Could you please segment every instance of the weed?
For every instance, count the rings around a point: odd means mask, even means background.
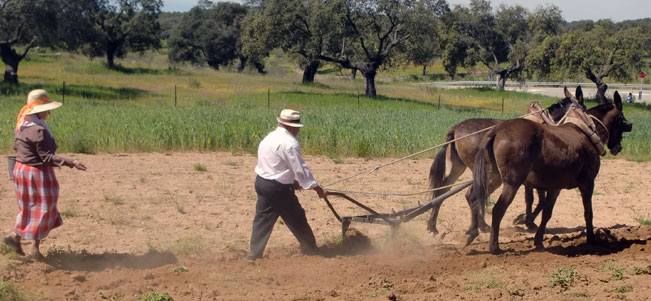
[[[633,267],[633,274],[636,275],[651,275],[651,265],[650,265],[645,268]]]
[[[633,291],[633,290],[632,286],[624,285],[626,286],[621,286],[613,288],[613,291],[617,293],[628,293]]]
[[[635,219],[640,225],[647,226],[651,226],[651,218],[647,217],[646,218],[642,217],[636,217]]]
[[[138,300],[139,301],[174,301],[174,299],[167,293],[161,293],[154,291],[152,291],[148,293],[141,296]]]
[[[66,217],[73,217],[77,216],[77,213],[74,211],[70,209],[67,209],[60,212],[61,216]]]
[[[605,282],[614,281],[618,281],[623,279],[623,277],[624,267],[613,264],[615,263],[611,260],[609,260],[604,263],[603,267],[599,269],[599,272],[612,272],[612,276]]]
[[[175,207],[178,213],[183,214],[187,213],[186,212],[184,208],[179,202],[175,202]]]
[[[105,201],[110,203],[116,206],[124,204],[124,201],[118,197],[111,197],[105,196],[104,199]]]
[[[488,214],[492,214],[493,207],[495,206],[496,202],[490,198],[489,199],[486,203],[486,211]]]
[[[171,270],[172,273],[178,273],[187,272],[188,270],[189,269],[185,266],[181,265],[176,267]]]
[[[575,269],[567,269],[561,268],[558,272],[553,274],[549,276],[549,282],[552,287],[559,286],[565,290],[572,286],[575,278],[578,274]]]
[[[476,293],[488,288],[488,289],[497,288],[502,289],[507,287],[505,284],[496,279],[493,268],[488,268],[483,270],[477,271],[472,271],[471,278],[471,283],[467,286],[467,290],[473,293]]]
[[[204,172],[207,170],[205,166],[199,163],[198,163],[194,165],[194,169],[195,171]]]
[[[230,161],[226,162],[226,165],[234,167],[236,167],[240,165],[240,163],[235,161]]]
[[[343,164],[344,162],[344,160],[340,158],[336,157],[334,158],[332,158],[333,163],[338,164]]]
[[[10,282],[6,281],[2,281],[4,282],[0,282],[0,300],[6,300],[17,301],[28,300],[27,295],[20,289],[15,286]]]

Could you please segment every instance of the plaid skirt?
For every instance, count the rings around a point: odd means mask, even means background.
[[[59,185],[54,172],[54,168],[50,166],[40,167],[34,167],[17,162],[14,169],[14,184],[19,210],[15,223],[14,230],[22,239],[36,240],[40,240],[46,237],[51,230],[61,225],[62,221],[60,214],[57,209],[57,205],[59,189]]]

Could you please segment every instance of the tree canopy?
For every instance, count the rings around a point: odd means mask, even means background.
[[[239,59],[240,63],[238,70],[242,70],[247,59],[242,53],[241,30],[241,24],[247,13],[247,8],[237,3],[225,2],[214,4],[208,1],[202,1],[185,14],[177,28],[171,35],[169,43],[169,57],[172,62],[187,61],[197,65],[207,65],[215,69]]]
[[[57,19],[56,14],[57,10],[57,3],[52,1],[44,0],[0,0],[0,57],[5,64],[4,81],[16,84],[18,83],[18,67],[20,62],[27,54],[30,49],[37,46],[50,46],[56,39]],[[22,45],[22,49],[17,48]]]

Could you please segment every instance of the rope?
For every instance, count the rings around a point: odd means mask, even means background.
[[[486,128],[458,138],[451,140],[446,142],[423,150],[409,155],[395,160],[385,164],[376,166],[368,171],[364,171],[342,179],[338,181],[324,185],[323,187],[331,186],[348,180],[355,177],[362,175],[370,174],[382,168],[405,160],[415,156],[446,145],[451,143],[468,137],[491,129],[496,126],[492,126],[487,128]],[[529,115],[535,114],[544,110],[545,109],[543,109],[536,111],[520,116],[519,118],[525,117]]]
[[[387,193],[365,192],[361,191],[339,190],[335,190],[329,189],[328,192],[335,192],[351,194],[364,194],[368,195],[391,196],[398,196],[396,197],[410,196],[428,193],[449,188],[466,184],[472,182],[472,180],[466,182],[451,184],[452,185],[443,186],[436,188],[417,192],[409,193]]]

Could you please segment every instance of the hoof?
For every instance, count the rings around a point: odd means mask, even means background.
[[[466,242],[464,246],[465,247],[471,244],[475,239],[478,235],[477,233],[468,233]]]
[[[427,230],[432,233],[432,235],[436,236],[437,234],[438,236],[439,232],[436,227],[428,227],[428,229]]]
[[[10,247],[17,253],[22,256],[24,256],[25,255],[19,242],[15,241],[10,235],[8,235],[4,237],[4,243]]]
[[[513,225],[519,225],[526,224],[526,215],[524,214],[520,214],[520,215],[516,217],[513,221]]]
[[[533,233],[537,231],[538,230],[538,226],[534,223],[528,223],[526,224],[527,228],[527,231],[531,233]]]
[[[503,253],[503,250],[501,249],[497,246],[493,247],[490,247],[489,249],[490,253],[494,255],[498,255]]]

